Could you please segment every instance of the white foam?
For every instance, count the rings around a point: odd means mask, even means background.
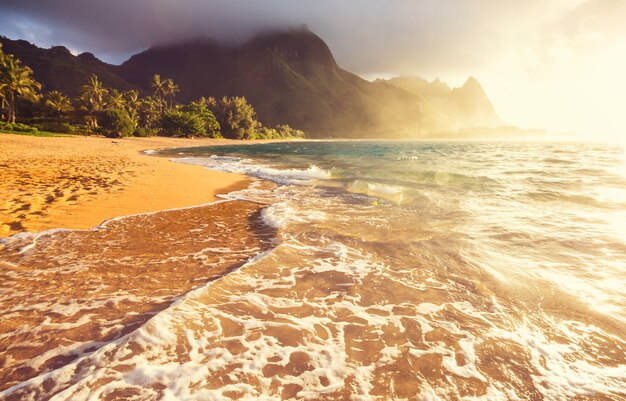
[[[318,210],[304,209],[295,207],[291,202],[278,202],[280,203],[275,203],[262,210],[261,215],[264,222],[268,225],[275,228],[280,229],[286,228],[291,223],[310,223],[323,220],[327,217],[324,212]]]
[[[204,166],[210,169],[249,175],[269,180],[281,184],[305,184],[315,180],[331,179],[331,173],[314,165],[312,165],[305,169],[280,169],[253,163],[251,160],[232,157],[218,156],[214,155],[206,158],[188,157],[172,160],[177,162]]]
[[[361,194],[390,201],[399,204],[403,203],[407,189],[403,187],[395,185],[372,182],[360,180],[356,180],[347,186],[347,191],[354,193]]]
[[[614,367],[600,366],[579,358],[572,361],[568,356],[581,351],[575,340],[567,343],[559,343],[548,340],[542,332],[528,325],[524,324],[511,331],[495,328],[490,331],[489,336],[510,340],[520,344],[530,352],[534,368],[538,370],[538,374],[533,376],[534,385],[543,395],[547,399],[569,399],[582,395],[589,395],[597,393],[626,395],[624,388],[626,381],[626,365],[618,365]],[[554,323],[558,327],[567,334],[567,328],[561,324]],[[589,326],[587,330],[592,330]]]

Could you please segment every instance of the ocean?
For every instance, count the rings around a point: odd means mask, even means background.
[[[5,383],[0,399],[13,400],[490,400],[626,400],[626,156],[621,146],[593,143],[535,142],[295,141],[290,142],[177,149],[160,153],[178,162],[253,176],[251,187],[224,195],[222,201],[204,206],[117,219],[96,230],[51,232],[10,237],[0,250],[1,279],[16,282],[13,293],[0,293],[12,330],[0,334],[0,340],[13,351],[3,358]],[[113,284],[92,278],[94,269],[104,278],[122,269],[124,273]],[[40,295],[28,290],[37,278],[50,284]],[[72,301],[77,290],[94,296],[78,303]],[[19,330],[16,322],[34,318],[30,330]]]

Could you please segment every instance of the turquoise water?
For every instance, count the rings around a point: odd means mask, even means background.
[[[53,361],[55,365],[24,376],[31,377],[0,393],[0,399],[15,400],[289,400],[427,400],[431,401],[588,400],[626,400],[626,159],[623,147],[592,143],[400,142],[297,142],[176,149],[163,154],[175,161],[250,175],[251,187],[224,195],[222,201],[206,206],[119,218],[93,230],[65,230],[13,237],[4,243],[4,272],[21,290],[21,302],[9,313],[42,317],[42,323],[15,330],[21,342],[0,338],[28,369]],[[37,288],[89,289],[90,295],[79,299],[28,293],[38,281]],[[28,347],[29,341],[59,340],[40,355]],[[194,289],[171,298],[177,287]],[[122,309],[124,319],[105,316]],[[101,334],[90,339],[89,326]],[[101,295],[106,279],[113,280]]]
[[[593,301],[593,307],[622,321],[626,319],[626,306],[622,293],[626,285],[626,169],[623,148],[609,145],[578,143],[504,143],[340,142],[292,142],[285,143],[189,149],[178,153],[188,157],[227,156],[235,159],[214,157],[204,162],[212,168],[247,173],[283,184],[297,183],[318,188],[316,195],[324,199],[329,195],[359,199],[364,205],[376,203],[379,207],[370,211],[374,216],[400,220],[400,224],[381,228],[391,231],[406,230],[407,240],[411,240],[411,229],[419,236],[422,231],[442,229],[442,234],[457,234],[472,250],[464,255],[501,280],[519,275],[555,281],[559,289]],[[321,200],[320,206],[332,202]]]
[[[279,229],[280,244],[263,263],[265,269],[279,269],[282,273],[268,281],[275,285],[282,280],[294,283],[277,298],[317,310],[316,316],[335,316],[332,323],[318,323],[332,331],[342,324],[328,299],[340,297],[346,310],[361,321],[359,340],[394,354],[391,365],[410,370],[423,396],[430,391],[448,398],[466,386],[487,399],[511,399],[513,393],[522,399],[565,399],[585,395],[595,399],[619,399],[626,396],[626,353],[626,167],[623,147],[588,143],[460,142],[292,142],[176,150],[178,161],[246,174],[276,183],[277,187],[254,186],[229,197],[268,203],[263,220]],[[407,349],[392,347],[382,333],[394,324],[408,339],[410,331],[402,320],[411,318],[418,323],[421,340]],[[367,351],[342,350],[336,358],[353,363],[345,370],[355,377],[375,357],[361,355]],[[440,372],[442,383],[421,371],[415,357]],[[411,399],[411,391],[390,393],[389,385],[369,383],[383,393]],[[335,279],[349,276],[348,289],[339,291]],[[307,295],[313,290],[327,295],[313,302]],[[371,308],[383,310],[384,322]],[[457,355],[456,362],[447,361],[446,356]],[[361,377],[363,387],[372,377]],[[437,332],[436,340],[424,333]],[[320,249],[333,250],[330,257]]]

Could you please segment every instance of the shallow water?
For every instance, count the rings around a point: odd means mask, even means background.
[[[251,188],[228,195],[229,203],[243,200],[266,206],[256,218],[275,230],[272,248],[258,247],[258,256],[187,294],[140,326],[45,375],[40,375],[0,393],[5,399],[69,399],[212,400],[233,399],[424,400],[626,400],[626,166],[623,148],[603,144],[555,143],[292,142],[258,145],[181,149],[169,154],[179,161],[228,171],[241,172],[278,184],[257,181]],[[176,240],[181,248],[212,234],[207,231]]]

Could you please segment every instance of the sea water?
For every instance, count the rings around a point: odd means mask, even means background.
[[[622,147],[607,144],[531,142],[412,142],[355,141],[295,142],[180,149],[166,153],[177,161],[257,177],[250,188],[224,196],[229,202],[248,202],[264,205],[258,219],[275,230],[271,247],[251,258],[242,266],[192,291],[132,332],[63,367],[2,392],[2,396],[36,400],[39,393],[56,394],[55,400],[76,399],[204,400],[284,400],[289,399],[374,400],[626,400],[626,158]]]

